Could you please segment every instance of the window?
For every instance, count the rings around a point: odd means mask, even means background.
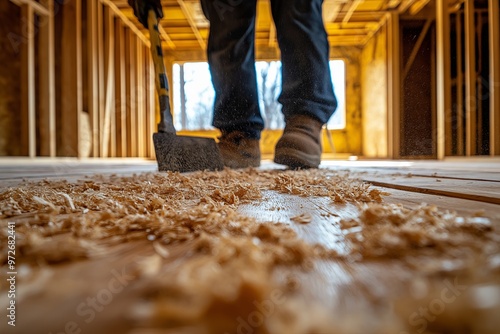
[[[343,60],[330,60],[330,68],[332,75],[332,81],[336,98],[337,98],[337,109],[333,116],[329,119],[327,126],[328,129],[341,129],[345,128],[346,124],[346,96],[345,92],[346,88],[346,81],[345,64]]]
[[[173,71],[174,124],[177,130],[206,130],[214,128],[211,125],[215,94],[212,84],[208,64],[204,62],[192,62],[181,64],[174,64]],[[277,100],[281,91],[281,61],[266,62],[258,60],[256,67],[260,109],[265,122],[266,129],[284,129],[284,122],[280,104]],[[341,129],[345,127],[346,112],[345,107],[345,65],[343,60],[331,60],[330,65],[334,89],[338,102],[337,111],[327,124],[329,129]]]

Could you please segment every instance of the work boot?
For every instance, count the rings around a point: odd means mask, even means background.
[[[322,146],[321,145],[321,131],[323,124],[319,121],[308,116],[300,115],[294,116],[287,120],[283,135],[277,143],[275,149],[275,153],[274,162],[284,165],[294,169],[303,168],[317,168],[321,161]]]
[[[218,146],[225,166],[231,168],[259,167],[261,157],[260,152],[259,139],[249,138],[243,132],[237,131],[233,131],[227,133],[223,131],[221,138],[220,136]]]

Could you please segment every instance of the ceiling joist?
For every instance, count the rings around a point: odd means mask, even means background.
[[[334,46],[350,46],[354,45],[363,46],[383,26],[386,15],[389,11],[396,11],[402,14],[423,13],[422,8],[429,4],[431,0],[323,0],[323,18],[330,43]],[[206,51],[209,28],[209,22],[204,15],[199,0],[161,0],[164,14],[159,30],[162,37],[165,41],[167,50],[186,51]],[[256,43],[259,47],[278,48],[276,29],[271,15],[270,0],[257,0]],[[148,38],[148,33],[135,17],[132,10],[129,6],[127,0],[99,0],[105,3],[113,3],[115,9],[121,12],[120,18],[125,18],[127,26],[135,26],[134,32],[141,34],[143,38]],[[10,0],[16,2],[31,1],[33,0]]]

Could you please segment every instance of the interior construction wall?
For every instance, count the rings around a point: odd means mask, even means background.
[[[387,126],[388,108],[387,98],[388,94],[387,59],[387,43],[386,26],[383,26],[364,47],[361,54],[361,86],[363,87],[361,100],[362,120],[362,138],[363,156],[370,158],[386,158],[388,154],[387,146],[388,132]]]
[[[6,0],[0,0],[0,117],[0,156],[103,157],[154,157],[154,150],[151,139],[155,126],[155,113],[156,105],[153,70],[147,37],[122,13],[107,1],[95,0],[47,1],[24,0],[16,3]]]
[[[18,142],[19,129],[20,115],[20,107],[20,49],[17,44],[22,42],[21,35],[20,14],[20,7],[9,1],[0,1],[0,65],[0,105],[0,156],[12,156],[20,154],[19,146],[11,144]]]

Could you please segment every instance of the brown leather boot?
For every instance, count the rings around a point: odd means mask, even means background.
[[[308,116],[298,115],[287,120],[283,135],[277,143],[275,149],[275,155],[274,162],[294,168],[317,168],[321,161],[322,146],[321,145],[321,131],[323,124],[314,118]]]
[[[258,139],[249,138],[242,132],[235,131],[227,133],[223,132],[221,137],[219,137],[218,147],[222,157],[224,165],[227,167],[236,169],[238,168],[255,167],[259,167],[261,158],[260,152],[259,141]]]

